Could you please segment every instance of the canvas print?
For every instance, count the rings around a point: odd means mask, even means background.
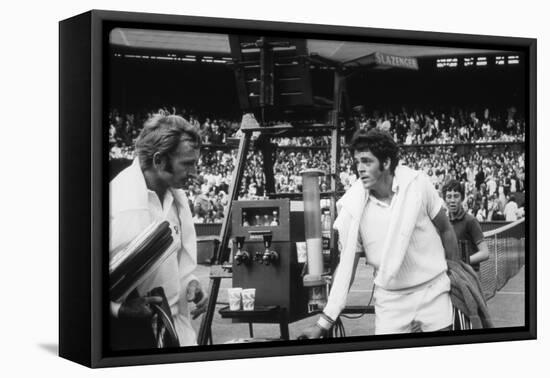
[[[343,337],[379,338],[383,335],[425,334],[446,335],[526,326],[525,283],[526,244],[525,219],[529,211],[526,173],[527,95],[527,59],[522,52],[468,47],[383,43],[379,41],[312,38],[281,33],[221,34],[182,30],[115,28],[110,31],[105,71],[107,85],[105,137],[108,141],[109,205],[108,283],[104,289],[109,351],[185,350],[189,347],[318,339],[324,342]]]

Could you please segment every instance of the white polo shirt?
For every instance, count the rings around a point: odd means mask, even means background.
[[[397,180],[394,178],[392,186],[393,197],[389,205],[370,195],[366,203],[362,216],[359,229],[359,241],[361,246],[357,252],[364,252],[368,261],[366,262],[378,270],[382,259],[382,250],[384,241],[387,235],[387,231],[389,226],[392,208],[395,203],[397,188]]]
[[[447,269],[443,244],[432,220],[438,214],[444,203],[433,186],[425,175],[421,174],[416,178],[422,195],[422,206],[419,214],[402,264],[395,278],[383,289],[390,290],[400,290],[412,288],[425,283],[436,277]],[[375,272],[379,269],[382,258],[383,249],[396,199],[399,194],[399,185],[398,176],[394,176],[392,190],[395,194],[389,205],[370,195],[365,206],[359,228],[360,242],[358,249],[365,252],[367,263],[375,268]]]
[[[137,288],[140,295],[144,295],[152,288],[162,286],[173,316],[178,313],[178,303],[181,295],[186,293],[181,293],[180,276],[178,257],[177,253],[172,253],[163,264],[140,285]],[[179,219],[179,211],[173,197],[171,190],[167,190],[164,196],[163,205],[161,205],[158,195],[154,191],[148,190],[148,207],[153,221],[169,221],[174,241],[178,245],[176,250],[180,250],[182,246],[181,239],[181,223]]]

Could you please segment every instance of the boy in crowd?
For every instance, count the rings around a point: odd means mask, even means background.
[[[481,262],[487,260],[489,256],[487,244],[485,243],[483,233],[480,225],[477,219],[465,211],[462,205],[464,198],[464,192],[461,184],[456,180],[452,180],[445,184],[442,191],[449,213],[449,218],[454,229],[459,243],[462,254],[462,260],[470,264],[476,272],[479,272]]]

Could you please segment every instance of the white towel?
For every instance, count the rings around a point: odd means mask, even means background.
[[[388,286],[397,274],[405,256],[422,204],[422,196],[417,185],[414,185],[414,179],[418,176],[419,172],[406,167],[402,167],[399,171],[399,179],[400,187],[395,199],[394,207],[391,215],[386,238],[384,244],[380,266],[375,279],[375,284],[383,288]]]
[[[397,166],[394,180],[398,180],[399,188],[390,220],[387,237],[384,243],[384,250],[379,271],[375,280],[375,284],[381,287],[386,287],[391,280],[395,277],[403,261],[421,206],[421,194],[415,185],[410,185],[418,175],[419,172],[403,166]],[[342,248],[337,273],[334,278],[329,297],[324,313],[332,319],[336,319],[345,306],[353,272],[353,267],[359,235],[359,226],[363,211],[369,194],[364,188],[361,180],[357,180],[341,199],[337,202],[338,216],[334,223],[334,228],[338,230]]]

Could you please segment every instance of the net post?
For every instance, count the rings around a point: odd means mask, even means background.
[[[498,237],[497,239],[498,234],[495,234],[494,237],[495,263],[495,293],[498,289]]]

